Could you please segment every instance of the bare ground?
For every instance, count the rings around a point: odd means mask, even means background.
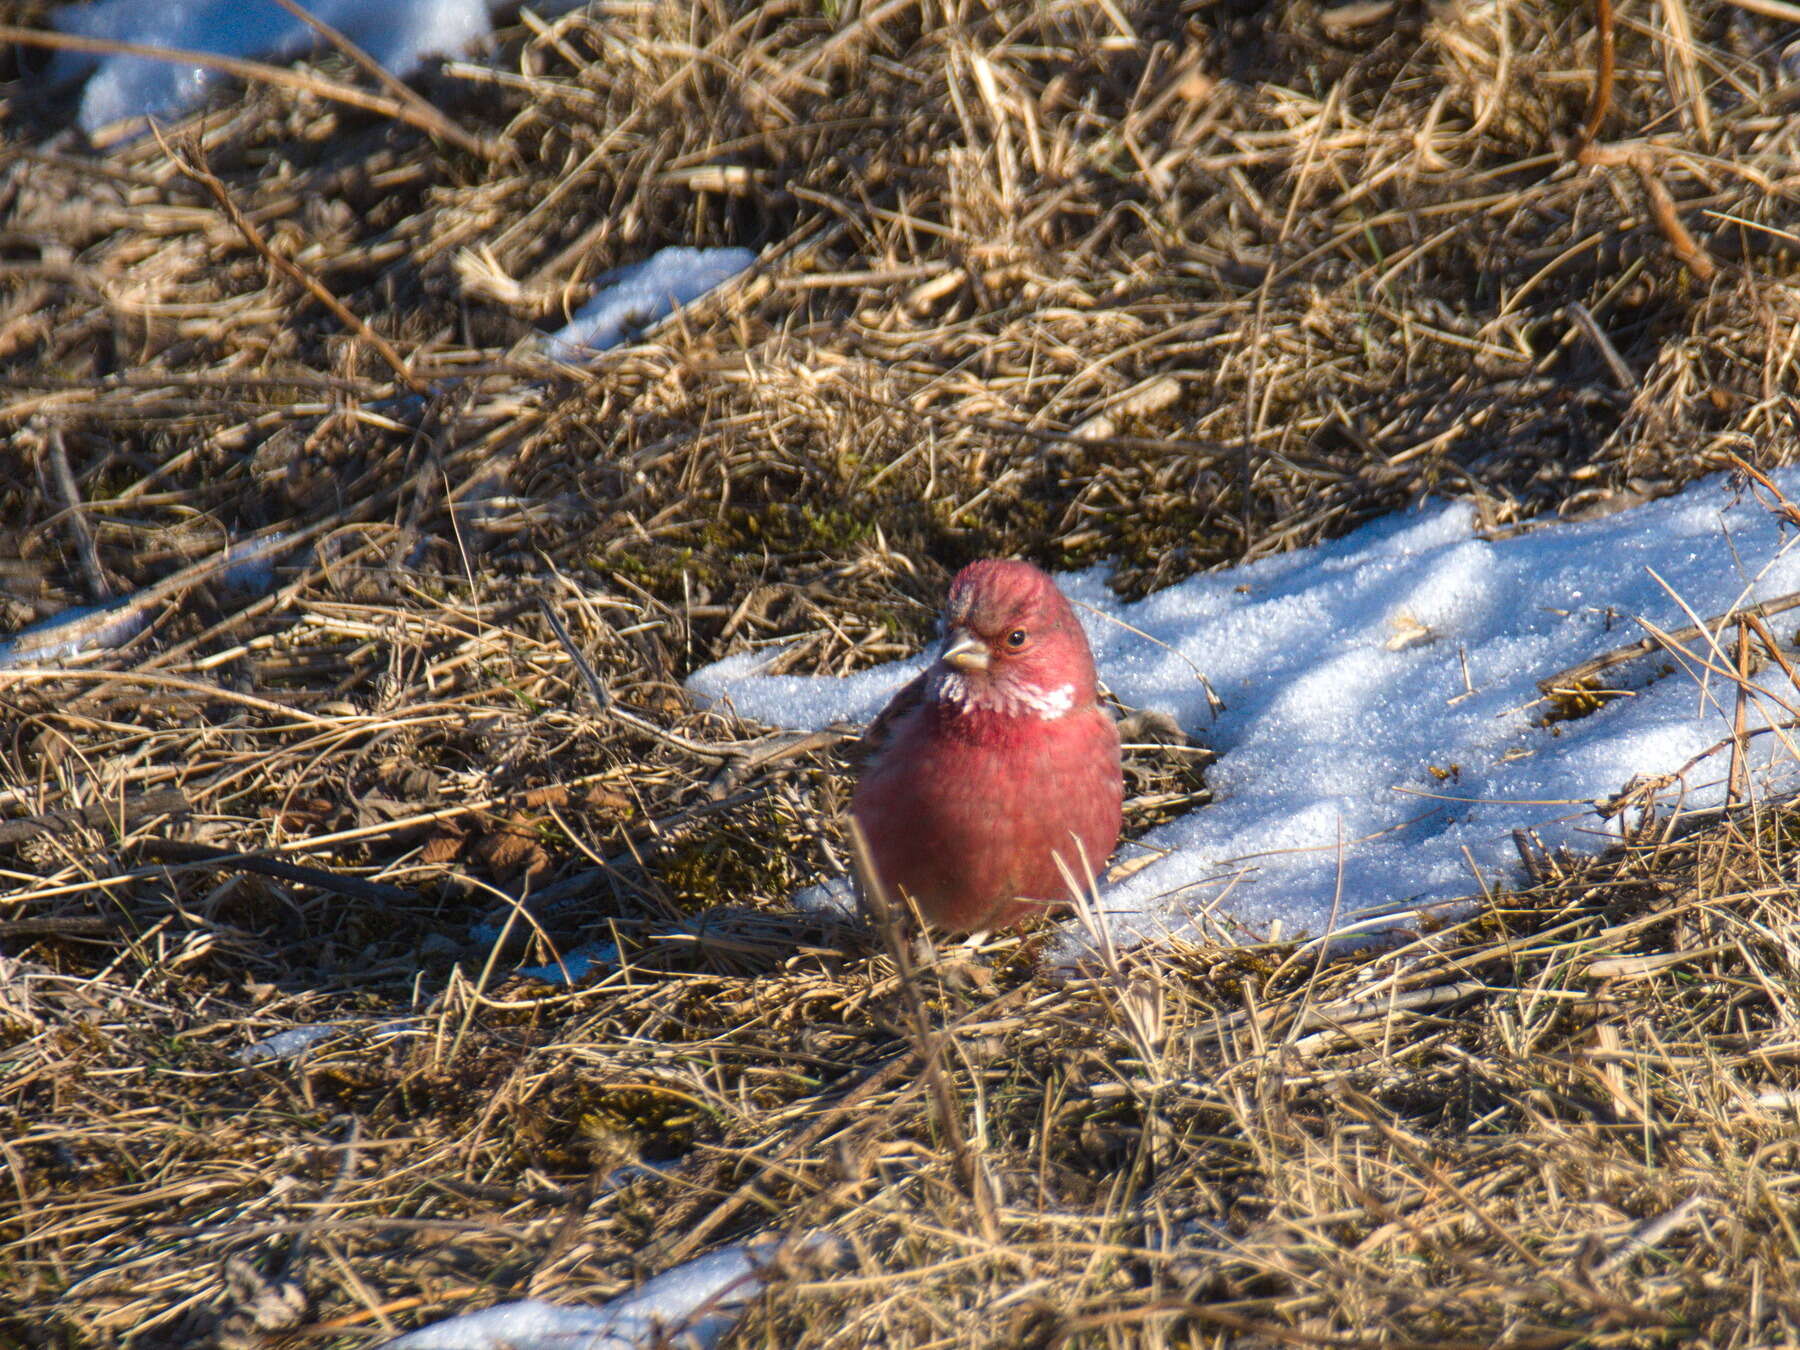
[[[1110,560],[1131,595],[1205,568],[1306,545],[1434,494],[1478,501],[1490,526],[1623,508],[1742,458],[1765,469],[1796,457],[1800,148],[1792,23],[1725,2],[1622,5],[1608,95],[1593,13],[1576,5],[690,4],[619,1],[549,21],[522,14],[487,51],[417,82],[448,121],[345,104],[354,66],[325,57],[298,87],[253,84],[154,138],[94,153],[31,78],[0,86],[0,607],[6,628],[147,584],[262,528],[305,529],[318,546],[260,598],[194,586],[125,651],[77,669],[0,675],[0,1345],[351,1346],[508,1297],[597,1302],[694,1253],[753,1234],[839,1234],[837,1269],[795,1258],[733,1345],[1772,1345],[1800,1338],[1800,1237],[1793,1220],[1800,923],[1789,811],[1765,802],[1663,827],[1597,864],[1538,859],[1536,880],[1459,927],[1330,961],[1297,946],[1130,954],[1068,982],[1039,972],[1032,935],[910,981],[865,929],[796,918],[786,898],[840,855],[844,765],[830,739],[796,740],[691,707],[680,681],[698,663],[779,639],[792,669],[841,672],[914,649],[951,570],[978,554],[1015,551],[1055,567]],[[526,344],[611,266],[695,243],[761,249],[758,274],[585,371],[553,365]],[[1203,757],[1149,743],[1131,755],[1131,829],[1204,802]],[[601,939],[618,943],[621,969],[569,991],[514,972]],[[301,1061],[241,1063],[245,1046],[299,1022],[336,1028]],[[541,612],[557,611],[611,700],[597,709]]]

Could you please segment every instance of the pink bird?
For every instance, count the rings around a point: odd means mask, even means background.
[[[871,865],[892,903],[905,891],[932,926],[955,933],[1000,929],[1073,896],[1056,858],[1082,886],[1096,874],[1117,843],[1122,821],[1123,784],[1118,730],[1098,700],[1095,662],[1074,611],[1048,575],[1025,561],[981,560],[964,567],[952,584],[944,615],[945,640],[935,663],[901,690],[871,724],[863,742],[872,749],[849,808],[867,842]]]

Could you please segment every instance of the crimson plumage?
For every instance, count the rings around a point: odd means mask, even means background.
[[[893,698],[864,736],[872,751],[852,797],[851,812],[867,842],[871,865],[891,898],[907,892],[932,926],[955,933],[1003,928],[1072,896],[1056,857],[1083,886],[1102,866],[1119,839],[1123,794],[1119,739],[1113,720],[1099,702],[1093,656],[1073,609],[1048,575],[1025,561],[982,560],[965,567],[954,579],[944,611],[945,639],[935,662]]]

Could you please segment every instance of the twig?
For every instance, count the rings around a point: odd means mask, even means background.
[[[943,1063],[943,1033],[934,1031],[899,918],[889,900],[884,883],[874,869],[865,834],[854,817],[848,821],[853,866],[864,901],[896,967],[899,985],[907,1007],[913,1044],[934,1110],[966,1193],[973,1204],[985,1240],[998,1245],[1002,1235],[995,1214],[995,1203],[986,1178],[963,1129],[961,1115]]]
[[[153,837],[136,842],[136,846],[149,860],[181,865],[201,866],[254,873],[379,904],[416,901],[416,894],[399,887],[348,877],[320,868],[285,861],[257,854],[234,851],[195,842]]]
[[[1596,41],[1595,76],[1587,118],[1570,154],[1577,159],[1592,145],[1611,105],[1615,74],[1615,37],[1611,0],[1594,0],[1594,21]]]
[[[1731,748],[1727,781],[1726,801],[1728,806],[1741,803],[1745,794],[1747,767],[1745,756],[1747,745],[1746,733],[1751,669],[1750,627],[1743,617],[1737,621],[1737,639],[1735,657],[1737,679]]]
[[[1775,498],[1775,505],[1765,508],[1787,525],[1800,525],[1800,508],[1795,505],[1768,476],[1735,453],[1729,453],[1726,458],[1735,472],[1750,479]]]
[[[1596,802],[1595,809],[1602,818],[1612,818],[1646,797],[1647,792],[1651,797],[1669,784],[1681,783],[1685,794],[1687,774],[1700,764],[1734,745],[1737,737],[1727,736],[1702,749],[1672,771],[1642,780],[1634,780],[1635,785],[1613,797]],[[1744,734],[1745,741],[1768,735],[1777,735],[1800,727],[1800,718],[1749,729]],[[1682,809],[1677,813],[1691,820],[1703,817],[1715,812],[1722,818],[1730,814],[1726,806],[1707,809]],[[1783,736],[1782,740],[1792,746],[1791,738]]]
[[[1390,1335],[1347,1337],[1335,1331],[1330,1333],[1308,1332],[1271,1319],[1275,1314],[1259,1320],[1216,1304],[1161,1298],[1106,1312],[1068,1317],[1059,1324],[1055,1346],[1090,1342],[1084,1333],[1104,1330],[1112,1332],[1148,1321],[1184,1319],[1241,1333],[1240,1338],[1213,1342],[1230,1345],[1256,1345],[1266,1341],[1319,1350],[1492,1350],[1496,1342],[1492,1338],[1474,1339],[1434,1335],[1429,1341],[1397,1339]],[[1509,1334],[1504,1341],[1508,1350],[1559,1350],[1587,1338],[1587,1332],[1566,1331],[1536,1334]],[[1166,1337],[1145,1338],[1150,1343],[1169,1343]],[[1127,1338],[1110,1335],[1105,1343],[1119,1343]],[[1195,1343],[1191,1337],[1182,1343]]]
[[[871,1071],[838,1102],[776,1152],[756,1151],[761,1169],[685,1233],[667,1252],[668,1263],[674,1264],[693,1256],[711,1235],[755,1197],[761,1180],[786,1160],[815,1143],[842,1125],[846,1116],[865,1106],[869,1099],[920,1063],[916,1048],[909,1048],[908,1052],[894,1057]],[[1031,985],[1023,985],[970,1013],[966,1017],[989,1019],[1034,992]]]
[[[308,26],[386,89],[395,100],[413,111],[414,124],[483,158],[493,159],[496,147],[464,131],[440,110],[387,69],[341,31],[312,14],[292,0],[274,0],[277,4]]]
[[[1725,626],[1746,616],[1763,619],[1800,607],[1800,592],[1793,592],[1718,615],[1660,636],[1647,637],[1607,651],[1537,682],[1537,688],[1544,697],[1601,692],[1588,687],[1588,682],[1604,671],[1701,636],[1705,633],[1719,631]]]
[[[917,1063],[917,1054],[910,1052],[894,1057],[871,1071],[839,1101],[775,1154],[758,1157],[762,1165],[756,1176],[747,1181],[683,1234],[667,1253],[668,1263],[678,1264],[697,1252],[707,1239],[737,1213],[753,1196],[763,1177],[781,1162],[808,1147],[841,1124],[846,1116],[860,1107],[902,1073]]]
[[[0,822],[0,846],[11,846],[46,834],[63,832],[83,825],[96,827],[111,826],[120,830],[140,820],[156,815],[184,813],[192,808],[187,794],[179,788],[157,790],[117,802],[106,801],[94,803],[79,809],[58,810],[20,819]]]
[[[84,572],[88,580],[92,599],[98,604],[111,600],[113,593],[101,567],[92,530],[88,523],[84,505],[68,461],[61,428],[51,425],[47,435],[46,447],[59,494],[62,498]]]
[[[606,688],[592,668],[575,646],[570,635],[548,600],[539,596],[539,606],[571,661],[576,667],[601,713],[624,723],[658,740],[691,754],[719,763],[729,763],[738,757],[738,750],[707,745],[679,735],[622,707]]]
[[[1704,1192],[1696,1191],[1674,1208],[1644,1223],[1623,1239],[1609,1256],[1597,1266],[1597,1274],[1609,1274],[1640,1254],[1652,1250],[1669,1235],[1691,1223],[1710,1202],[1710,1197]]]
[[[1515,828],[1512,832],[1513,842],[1528,879],[1534,885],[1542,883],[1553,875],[1551,866],[1541,844],[1530,830]]]
[[[845,392],[851,397],[865,403],[918,419],[1054,444],[1068,444],[1091,450],[1097,447],[1109,447],[1152,454],[1182,455],[1190,454],[1248,461],[1252,455],[1251,447],[1229,445],[1220,441],[1128,436],[1086,437],[1073,432],[1028,426],[1001,420],[906,405],[847,388]]]
[[[1587,166],[1622,166],[1631,168],[1638,176],[1645,192],[1651,216],[1676,256],[1701,282],[1710,282],[1717,274],[1717,266],[1682,223],[1672,196],[1662,181],[1655,159],[1644,147],[1588,145],[1576,154],[1577,163]]]
[[[1478,978],[1428,986],[1373,998],[1344,1000],[1312,1006],[1283,1030],[1287,1035],[1385,1017],[1389,1014],[1442,1006],[1493,991],[1493,987]],[[1237,1012],[1219,1020],[1217,1027],[1223,1033],[1251,1025],[1252,1015],[1247,1012]],[[1265,1026],[1272,1030],[1272,1018],[1264,1019]]]
[[[1787,0],[1725,0],[1736,8],[1747,12],[1800,24],[1800,4],[1791,3]]]
[[[1788,678],[1793,687],[1800,693],[1800,673],[1795,670],[1781,650],[1774,636],[1760,618],[1754,615],[1747,614],[1742,616],[1740,622],[1749,624],[1761,640],[1766,653],[1778,666]]]
[[[1655,162],[1647,151],[1638,147],[1602,147],[1595,141],[1612,103],[1616,63],[1614,23],[1611,0],[1593,0],[1596,41],[1595,82],[1585,123],[1569,150],[1569,158],[1584,166],[1622,164],[1634,169],[1643,185],[1652,217],[1677,257],[1701,283],[1710,282],[1717,274],[1717,265],[1693,238],[1679,218],[1673,198],[1662,181]]]
[[[275,252],[257,227],[233,201],[224,183],[213,173],[179,154],[170,146],[159,128],[153,128],[157,140],[179,172],[205,189],[244,239],[276,271],[313,296],[347,327],[372,345],[408,388],[421,396],[428,392],[428,386],[414,375],[396,348],[340,301],[320,282],[291,261]]]
[[[813,72],[823,66],[829,69],[836,61],[841,52],[854,47],[855,40],[866,32],[878,31],[880,25],[914,4],[916,0],[889,0],[870,11],[859,15],[788,67],[763,81],[774,94],[780,95],[799,82],[814,78]]]
[[[115,910],[99,915],[37,916],[12,920],[0,920],[0,940],[32,940],[45,937],[67,937],[102,936],[118,931],[125,923],[124,917]]]
[[[1591,312],[1580,301],[1571,301],[1567,307],[1567,312],[1602,357],[1621,390],[1628,394],[1635,390],[1637,382],[1629,367]]]
[[[1717,275],[1717,266],[1687,230],[1679,218],[1673,198],[1647,155],[1639,154],[1632,157],[1631,163],[1644,187],[1652,215],[1676,256],[1700,282],[1710,282]]]
[[[221,701],[259,710],[284,719],[291,725],[323,728],[341,725],[348,719],[316,716],[298,708],[201,680],[147,671],[118,671],[95,669],[63,669],[8,666],[0,669],[0,685],[73,682],[124,687],[143,685],[190,694],[204,701]]]

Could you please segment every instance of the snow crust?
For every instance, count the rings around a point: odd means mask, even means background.
[[[235,1057],[240,1064],[251,1065],[304,1060],[315,1046],[334,1038],[349,1035],[361,1035],[376,1043],[398,1036],[410,1035],[418,1031],[416,1019],[400,1018],[369,1024],[349,1020],[293,1026],[240,1049]]]
[[[287,1029],[241,1049],[236,1056],[239,1063],[254,1064],[270,1061],[301,1058],[314,1046],[339,1034],[341,1029],[334,1024],[310,1024]]]
[[[705,1350],[716,1345],[764,1283],[763,1271],[776,1243],[728,1247],[677,1267],[599,1308],[565,1307],[534,1299],[508,1303],[442,1321],[387,1342],[384,1350],[649,1350],[666,1346],[673,1350]]]
[[[276,62],[288,60],[321,45],[316,32],[271,0],[102,0],[95,4],[63,6],[52,12],[51,24],[63,32],[130,43]],[[404,79],[430,55],[453,54],[490,31],[487,0],[300,0],[304,9],[354,42],[391,73]],[[199,103],[225,77],[205,67],[137,56],[115,55],[102,58],[83,90],[77,121],[89,135],[128,117],[171,117]],[[53,80],[72,80],[95,64],[91,56],[62,52],[49,72]]]
[[[1377,521],[1338,541],[1188,580],[1130,605],[1117,601],[1098,569],[1058,578],[1068,595],[1100,612],[1082,614],[1105,682],[1126,705],[1164,711],[1221,755],[1207,775],[1216,800],[1121,848],[1120,859],[1155,859],[1100,895],[1114,939],[1127,944],[1170,934],[1239,940],[1380,926],[1381,916],[1480,893],[1521,873],[1513,830],[1530,829],[1545,846],[1592,854],[1618,838],[1622,817],[1604,818],[1596,806],[1644,776],[1681,774],[1659,792],[1658,809],[1713,806],[1724,800],[1728,749],[1735,703],[1735,688],[1694,661],[1662,656],[1611,673],[1607,687],[1631,689],[1590,716],[1546,725],[1536,681],[1645,635],[1639,616],[1669,632],[1751,601],[1800,589],[1800,554],[1763,507],[1714,477],[1675,497],[1595,521],[1547,524],[1510,538],[1479,538],[1470,508],[1445,504]],[[769,653],[734,656],[693,674],[689,687],[756,720],[803,730],[867,718],[927,660],[925,656],[840,678],[762,675]],[[1800,787],[1799,756],[1785,731],[1752,737],[1752,786],[1765,794]],[[1800,698],[1771,663],[1747,712],[1753,729],[1791,717]],[[1227,707],[1214,722],[1199,675],[1208,677]],[[1773,475],[1784,492],[1800,498],[1800,470]],[[1688,646],[1721,668],[1731,662],[1699,641]],[[1109,615],[1146,632],[1150,641],[1108,621]]]
[[[552,962],[543,965],[519,968],[519,974],[553,985],[571,985],[579,983],[596,970],[618,970],[620,963],[620,951],[617,943],[607,940],[583,945],[562,954],[560,963]]]
[[[598,278],[599,290],[575,312],[568,323],[544,340],[551,356],[573,362],[617,345],[746,270],[756,261],[756,254],[747,248],[712,248],[668,247],[642,261],[612,270]]]

